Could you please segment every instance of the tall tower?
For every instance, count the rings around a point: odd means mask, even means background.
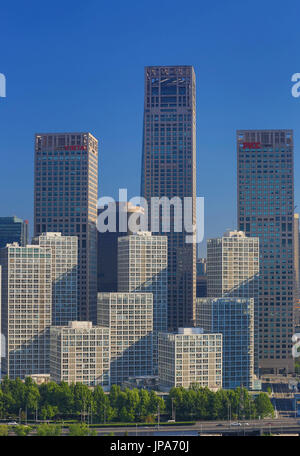
[[[192,208],[189,212],[193,223],[196,223],[196,105],[195,97],[196,93],[195,73],[192,66],[145,67],[144,121],[143,134],[142,182],[142,193],[148,204],[148,216],[151,221],[151,198],[180,198],[182,202],[182,212],[187,205],[182,198],[189,197],[192,201]],[[175,223],[174,206],[170,208],[170,230],[166,231],[162,225],[163,213],[159,211],[159,230],[153,230],[150,225],[148,230],[168,236],[168,328],[175,329],[194,324],[195,316],[196,276],[196,243],[186,243],[186,234],[185,227],[181,224],[181,233],[174,229]]]
[[[78,289],[77,285],[78,279],[78,240],[76,236],[62,236],[61,233],[45,233],[33,239],[32,244],[51,249],[52,259],[52,325],[57,326],[67,326],[69,322],[77,319],[78,311]]]
[[[61,232],[63,236],[78,236],[78,293],[79,319],[85,321],[90,320],[96,323],[97,291],[97,234],[96,229],[97,209],[98,173],[98,141],[89,133],[47,133],[43,134],[36,134],[35,143],[34,223],[34,236],[47,232]]]
[[[246,237],[244,232],[234,231],[227,231],[221,238],[211,239],[207,240],[207,296],[212,298],[223,297],[245,298],[249,299],[253,298],[254,326],[254,371],[258,375],[259,331],[259,237]]]
[[[105,211],[106,217],[115,217],[116,227],[115,231],[108,230],[103,233],[98,225],[97,240],[97,286],[98,292],[114,292],[118,291],[118,238],[124,236],[131,234],[131,231],[129,230],[128,223],[132,214],[143,214],[142,208],[131,204],[130,202],[119,202],[111,204],[109,203],[102,207],[98,207],[98,216],[101,216]],[[121,231],[119,220],[122,212],[126,219],[126,230]]]
[[[261,373],[279,373],[293,370],[292,345],[293,323],[293,303],[294,271],[293,256],[294,246],[293,237],[294,213],[293,136],[292,130],[242,130],[237,132],[237,140],[238,224],[238,229],[245,231],[246,235],[260,237],[260,272],[259,305],[260,310],[259,321],[259,353]]]
[[[52,305],[52,280],[51,269],[52,261],[50,249],[34,245],[22,247],[17,243],[13,243],[0,250],[0,264],[2,268],[1,327],[2,341],[5,345],[5,356],[2,361],[2,376],[8,375],[12,379],[19,378],[23,380],[27,376],[33,374],[49,374],[49,332],[51,323]]]
[[[158,332],[162,331],[167,332],[167,240],[167,236],[154,236],[149,232],[138,232],[129,236],[119,238],[118,243],[118,292],[142,292],[153,293],[153,352],[154,372],[157,373],[158,365]]]

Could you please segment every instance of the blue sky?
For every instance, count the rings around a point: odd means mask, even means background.
[[[295,135],[295,203],[300,211],[299,155],[300,145],[300,98],[296,99],[291,96],[291,75],[300,71],[300,29],[299,25],[300,5],[298,1],[235,0],[209,1],[119,1],[86,0],[84,1],[14,1],[1,6],[0,17],[0,73],[5,73],[7,80],[7,99],[0,98],[0,151],[1,155],[0,178],[0,215],[16,215],[33,221],[33,135],[39,131],[91,131],[99,140],[99,196],[110,195],[117,197],[118,188],[126,187],[130,196],[139,195],[142,139],[144,65],[192,64],[195,68],[197,80],[197,195],[205,197],[205,237],[213,237],[236,225],[236,167],[235,130],[246,128],[293,128]]]

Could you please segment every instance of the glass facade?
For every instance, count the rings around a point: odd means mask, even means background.
[[[234,389],[242,386],[248,389],[253,389],[254,375],[254,299],[232,298],[197,298],[196,307],[196,325],[208,331],[223,334],[223,366],[222,370],[223,374],[222,386],[226,389]]]
[[[142,186],[141,193],[148,202],[149,220],[151,220],[151,197],[166,197],[170,199],[177,197],[181,199],[183,211],[185,207],[184,197],[192,198],[191,218],[194,225],[196,224],[196,107],[195,95],[196,87],[194,68],[190,66],[168,66],[164,67],[146,67],[145,75],[144,119],[143,142],[142,175]],[[171,208],[170,222],[170,232],[164,231],[162,224],[162,218],[159,214],[159,234],[168,236],[168,327],[174,329],[188,325],[194,322],[195,315],[196,279],[196,243],[185,243],[186,231],[183,225],[181,232],[174,231],[174,208]],[[155,232],[150,225],[149,231]]]
[[[26,246],[28,243],[28,230],[29,232],[28,224],[28,220],[24,221],[17,217],[0,217],[0,249],[11,243],[16,242],[21,246]]]
[[[98,188],[98,141],[89,133],[36,134],[35,145],[34,223],[34,232],[36,237],[45,232],[60,232],[64,236],[78,236],[78,297],[79,319],[85,321],[90,320],[96,323],[97,291],[97,233],[96,229]]]
[[[247,236],[260,237],[260,279],[259,300],[260,304],[259,327],[259,353],[261,373],[281,373],[293,371],[292,346],[294,298],[293,230],[294,206],[294,179],[293,134],[292,130],[242,130],[237,132],[238,206],[238,227],[245,232]]]

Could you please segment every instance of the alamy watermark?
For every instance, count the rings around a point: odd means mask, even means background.
[[[4,74],[2,73],[0,73],[0,98],[5,98],[6,96],[6,78]]]
[[[291,92],[293,97],[296,98],[300,97],[300,73],[294,73],[291,78],[291,81],[295,83],[292,87]]]
[[[198,243],[202,241],[204,237],[204,197],[185,197],[181,198],[177,196],[171,198],[165,197],[152,197],[148,200],[140,196],[133,197],[128,202],[127,195],[127,189],[119,189],[119,196],[118,203],[111,197],[106,196],[99,199],[97,205],[100,210],[97,221],[97,228],[99,232],[128,232],[135,233],[141,231],[150,231],[153,233],[184,233],[185,237],[185,244]]]

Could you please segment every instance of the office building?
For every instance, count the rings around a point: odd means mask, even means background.
[[[157,347],[157,337],[158,331],[167,331],[167,301],[168,297],[167,292],[168,281],[167,270],[167,257],[168,253],[167,248],[167,236],[155,236],[148,232],[137,232],[136,234],[119,238],[118,243],[118,292],[147,292],[153,294],[153,348],[154,372],[157,373],[158,354]]]
[[[23,220],[17,217],[13,216],[14,217],[0,217],[0,248],[4,247],[8,244],[15,242],[19,243],[20,246],[26,246],[28,243],[28,220],[23,221]]]
[[[255,320],[254,329],[254,337],[255,345],[254,349],[255,363],[255,373],[258,374],[259,330],[259,237],[246,237],[244,232],[234,231],[227,231],[222,237],[214,239],[207,240],[207,297],[227,297],[254,298],[254,316]]]
[[[237,132],[238,206],[238,229],[245,232],[247,236],[260,238],[260,288],[259,292],[260,318],[259,324],[260,334],[260,348],[259,352],[261,373],[281,373],[293,371],[292,344],[294,296],[294,248],[293,231],[294,219],[293,130],[241,130]]]
[[[299,214],[295,213],[294,216],[294,304],[295,302],[294,309],[294,322],[295,332],[300,325],[300,285],[299,274],[300,258],[299,251],[300,253],[299,247],[300,249],[299,242]]]
[[[98,178],[98,141],[89,133],[46,133],[44,134],[36,134],[35,141],[34,211],[34,235],[38,236],[46,232],[60,232],[64,236],[78,236],[78,297],[79,319],[85,321],[96,321],[97,294],[97,234],[96,230]]]
[[[173,387],[181,387],[188,388],[194,384],[196,384],[201,387],[208,387],[209,389],[216,390],[222,387],[222,334],[206,333],[200,328],[180,328],[175,333],[159,333],[159,384],[162,389],[168,390]]]
[[[78,271],[78,238],[75,236],[62,236],[61,233],[45,233],[33,239],[32,243],[43,247],[50,248],[52,253],[52,325],[57,326],[63,326],[67,325],[69,321],[76,320],[78,312],[78,295],[77,291]]]
[[[248,389],[253,389],[255,380],[254,371],[254,298],[239,298],[227,297],[225,298],[197,298],[196,305],[196,325],[204,330],[222,334],[223,338],[222,373],[222,384],[224,389],[234,389],[242,386]]]
[[[196,225],[196,92],[195,72],[192,66],[153,66],[145,68],[144,120],[143,137],[142,175],[141,194],[147,201],[149,221],[149,231],[162,235],[168,236],[168,326],[170,330],[194,324],[195,314],[196,280],[196,243],[187,243],[186,234],[190,235],[186,230],[186,226],[177,214],[173,204],[180,199],[182,206],[182,215],[188,213],[191,224]],[[163,211],[161,198],[166,197],[172,204],[168,213]],[[154,230],[151,220],[158,224]]]
[[[0,263],[2,267],[2,298],[1,321],[1,331],[5,341],[5,356],[2,361],[2,375],[14,379],[18,377],[22,379],[32,374],[42,374],[49,373],[49,328],[51,324],[52,294],[51,249],[32,246],[21,247],[16,242],[0,250]]]
[[[89,386],[94,386],[98,385],[102,386],[104,390],[109,390],[110,384],[110,361],[109,328],[97,326],[93,326],[91,322],[72,321],[66,326],[50,327],[50,374],[51,380],[59,383],[63,381],[70,384],[79,382]]]
[[[153,295],[150,293],[98,293],[98,317],[97,324],[106,327],[110,329],[110,356],[111,384],[120,384],[132,377],[148,376],[153,374],[153,349],[152,342],[153,320]]]
[[[116,203],[109,203],[105,206],[98,208],[98,217],[105,214],[107,227],[107,231],[103,232],[102,224],[97,223],[98,232],[97,234],[98,240],[97,255],[98,292],[118,292],[118,237],[130,235],[131,231],[129,226],[131,214],[135,215],[142,214],[143,212],[142,208],[127,202],[118,202]],[[110,218],[113,226],[109,229],[109,222]]]

